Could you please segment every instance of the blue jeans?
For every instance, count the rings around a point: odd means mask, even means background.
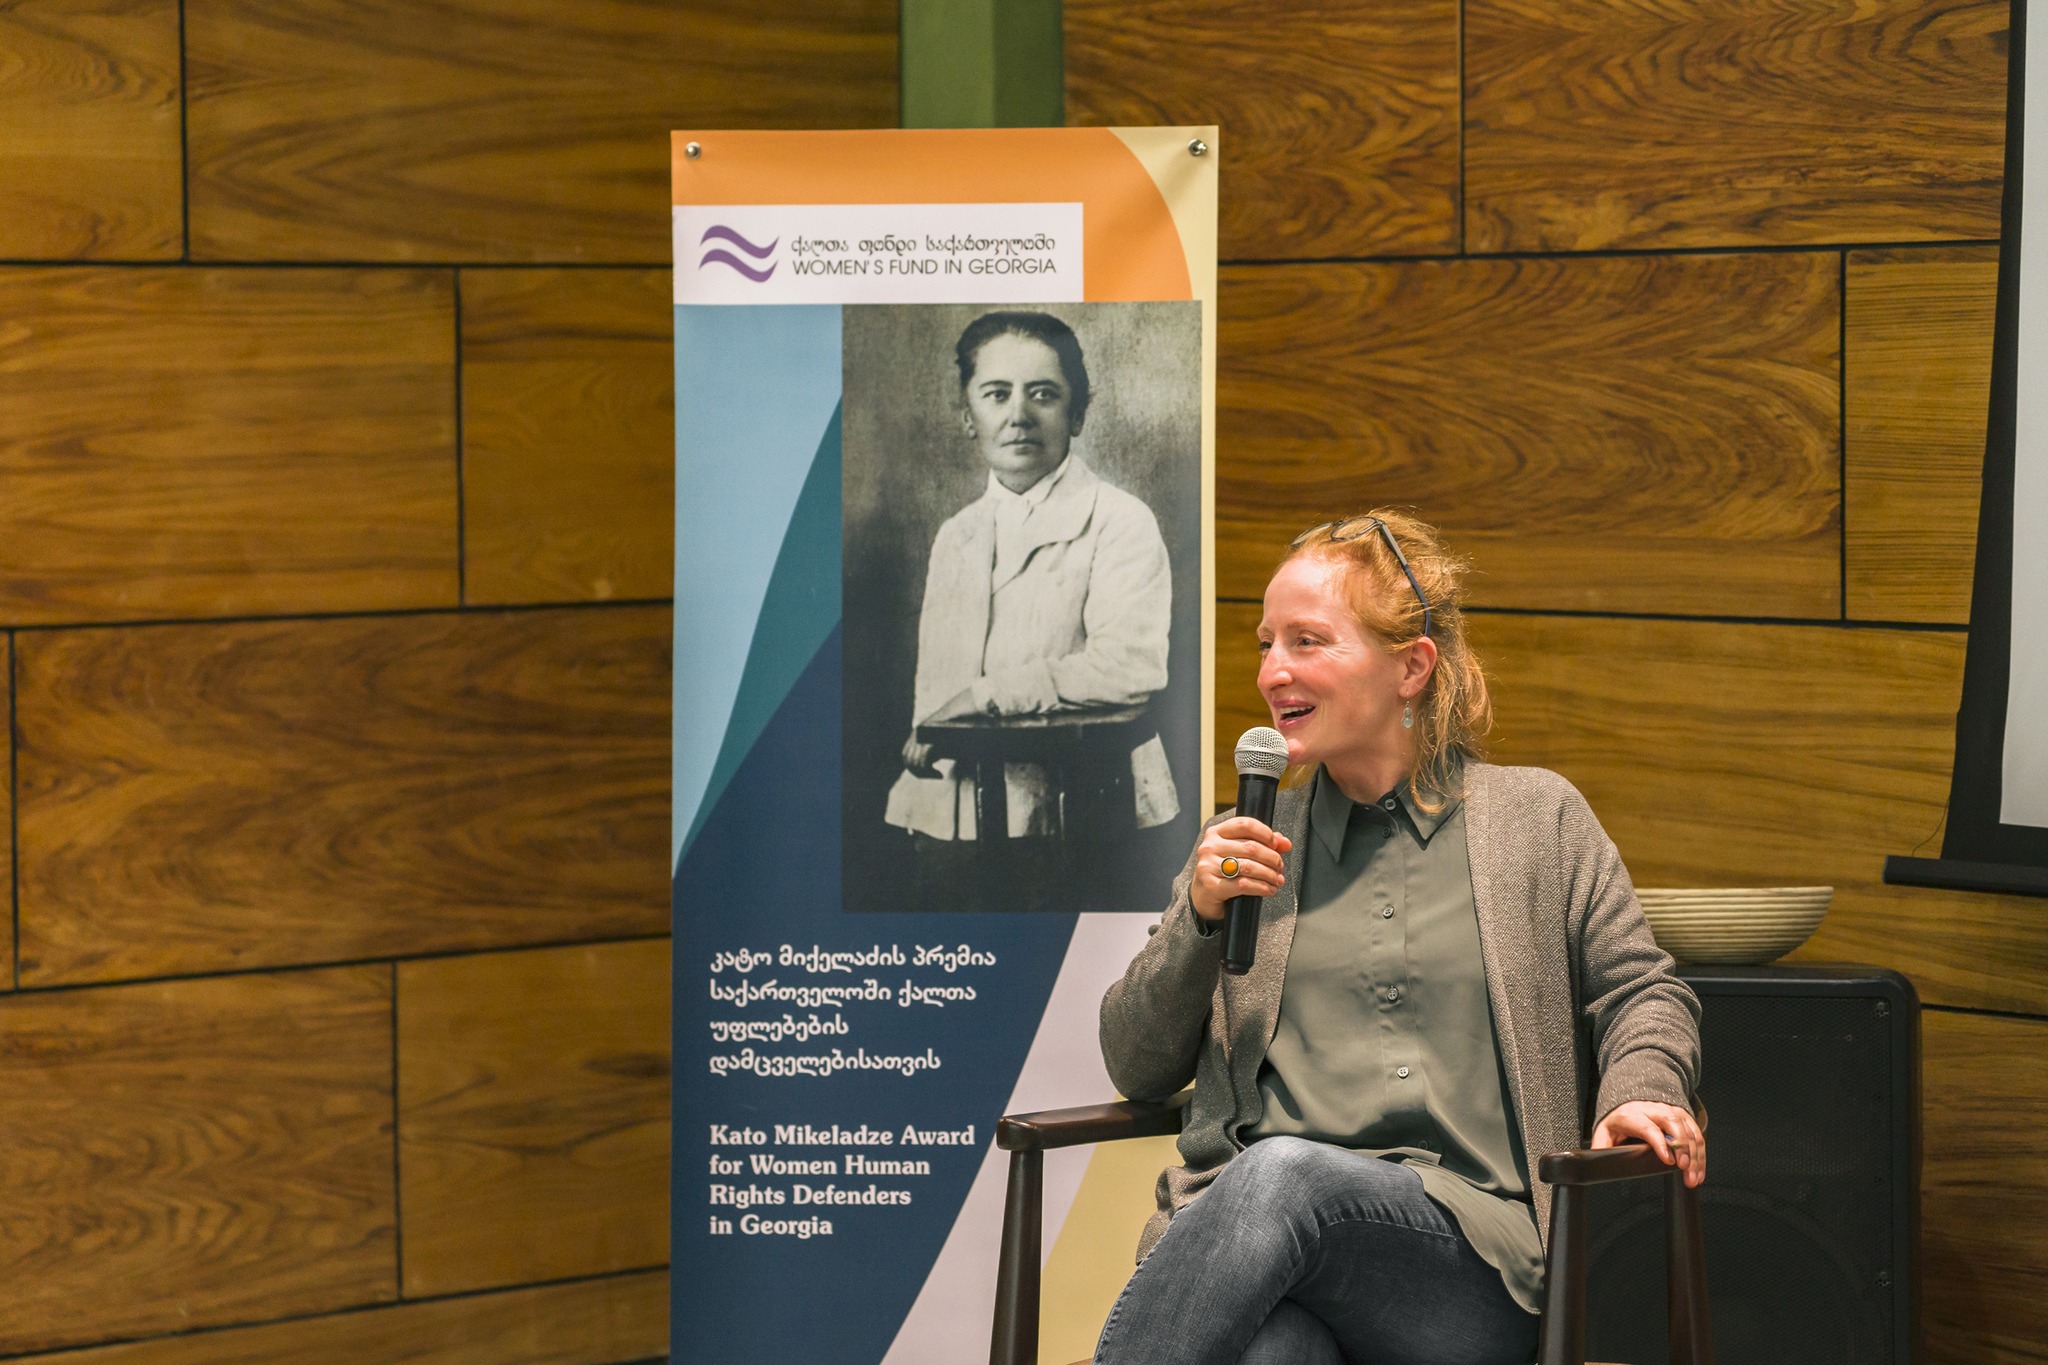
[[[1535,1356],[1538,1319],[1515,1303],[1498,1272],[1475,1252],[1449,1215],[1426,1195],[1419,1176],[1397,1163],[1302,1139],[1280,1136],[1255,1142],[1227,1165],[1207,1191],[1181,1212],[1132,1277],[1109,1316],[1095,1354],[1096,1365],[1527,1365]]]

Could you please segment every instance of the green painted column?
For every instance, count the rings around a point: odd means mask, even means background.
[[[941,128],[1059,126],[1064,122],[1061,0],[900,0],[901,121],[904,127]]]

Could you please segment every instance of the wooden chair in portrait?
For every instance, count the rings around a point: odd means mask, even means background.
[[[975,716],[917,726],[916,740],[932,747],[933,757],[951,759],[974,773],[978,851],[985,860],[1000,861],[1009,853],[1008,794],[1004,774],[1006,764],[1035,763],[1048,771],[1056,797],[1053,824],[1054,849],[1063,856],[1077,841],[1110,842],[1137,830],[1130,752],[1159,733],[1148,703],[1122,706],[1074,708],[1041,714],[993,717]]]

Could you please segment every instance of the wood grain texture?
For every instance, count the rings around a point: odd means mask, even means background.
[[[882,0],[780,0],[766,7],[741,0],[709,0],[686,7],[634,0],[316,0],[256,5],[243,0],[187,0],[192,253],[196,259],[667,263],[669,256],[669,130],[678,127],[882,127],[896,122],[896,8]]]
[[[2048,1124],[2048,1021],[1937,1013],[1923,1015],[1924,1067],[1923,1265],[1927,1360],[1931,1365],[2011,1365],[2048,1359],[2048,1297],[2041,1292],[2042,1267],[2048,1264],[2048,1160],[2038,1136]]]
[[[465,594],[472,604],[668,597],[672,592],[674,428],[673,313],[668,270],[466,270],[462,277],[463,438]]]
[[[0,191],[0,259],[175,259],[183,248],[179,20],[177,0],[41,0],[0,8]]]
[[[670,945],[666,939],[422,961],[399,966],[399,1153],[405,1228],[404,1289],[409,1296],[424,1296],[666,1264],[669,1251],[670,1055]]]
[[[0,784],[0,869],[6,869],[11,876],[14,865],[13,830],[13,727],[11,723],[14,677],[15,635],[9,632],[0,648],[0,663],[5,665],[4,699],[7,704],[8,723],[0,724],[0,773],[8,774],[9,780]],[[15,984],[15,940],[10,893],[7,903],[8,914],[4,929],[0,929],[0,992],[11,990]]]
[[[1066,112],[1069,125],[1220,124],[1220,255],[1229,260],[1452,252],[1459,248],[1459,5],[1453,0],[1369,6],[1322,0],[1280,6],[1259,0],[1068,0],[1064,6]]]
[[[1845,494],[1848,613],[1853,619],[1968,622],[1988,413],[1998,255],[1996,247],[1850,253],[1847,265],[1845,378],[1847,446]]]
[[[1283,546],[1307,524],[1377,505],[1410,503],[1481,564],[1475,600],[1486,605],[1589,610],[1833,617],[1839,614],[1839,256],[1819,253],[1697,257],[1499,260],[1229,268],[1223,273],[1219,380],[1218,565],[1221,596],[1258,598]]]
[[[667,927],[669,613],[663,608],[620,608],[89,630],[22,636],[18,669],[21,966],[24,983],[48,984],[663,932]]]
[[[1484,251],[1992,239],[1998,236],[2005,102],[2007,4],[1999,0],[1472,0],[1466,7],[1465,200],[1467,249]]]
[[[456,497],[452,279],[443,271],[30,268],[0,270],[0,359],[8,413],[0,437],[0,622],[41,624],[188,615],[264,614],[453,605],[456,593]]]
[[[1480,614],[1470,618],[1473,640],[1492,684],[1498,722],[1491,747],[1495,761],[1551,767],[1578,785],[1614,839],[1638,884],[1650,886],[1833,885],[1834,905],[1801,958],[1871,963],[1904,971],[1932,1003],[2048,1013],[2048,927],[2039,900],[1884,886],[1880,876],[1886,854],[1933,854],[1946,800],[1964,647],[1961,633]],[[1228,746],[1246,725],[1271,723],[1255,691],[1257,607],[1225,603],[1218,609],[1218,776],[1228,775]]]
[[[614,1365],[667,1355],[669,1290],[667,1274],[658,1272],[433,1301],[419,1302],[17,1359],[56,1365],[399,1365]]]
[[[365,967],[12,996],[0,1001],[0,1147],[8,1156],[0,1166],[0,1261],[8,1266],[7,1312],[0,1316],[0,1351],[15,1352],[332,1309],[396,1297],[391,1113],[391,967]]]

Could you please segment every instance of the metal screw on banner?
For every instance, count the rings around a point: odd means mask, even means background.
[[[684,151],[686,158],[694,160],[701,156],[702,149],[700,144],[694,141],[686,144]]]
[[[1204,140],[1198,138],[1190,141],[1188,145],[1188,150],[1191,156],[1201,157],[1207,154],[1208,146]]]

